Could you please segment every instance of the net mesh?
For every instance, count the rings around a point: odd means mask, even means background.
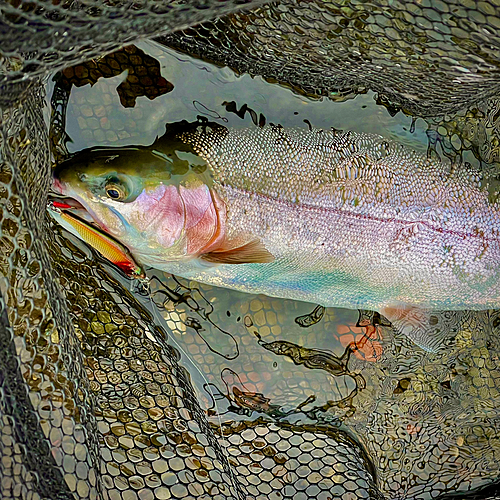
[[[377,0],[369,2],[354,0],[345,2],[285,0],[264,5],[249,12],[237,13],[161,38],[166,44],[228,66],[241,73],[249,73],[282,83],[310,96],[340,99],[370,89],[381,93],[387,102],[421,116],[430,116],[453,112],[499,93],[499,6],[495,1],[473,2],[453,0],[441,1],[399,1]]]
[[[55,227],[44,230],[43,210],[34,215],[23,178],[39,167],[36,163],[18,169],[32,142],[28,140],[37,124],[22,121],[16,124],[21,141],[5,159],[2,171],[3,194],[2,237],[3,304],[1,373],[4,378],[2,386],[2,497],[61,498],[273,498],[273,492],[285,488],[284,497],[296,498],[300,491],[312,487],[316,498],[327,498],[333,490],[363,498],[378,497],[372,469],[366,454],[346,433],[335,428],[310,428],[306,426],[253,421],[219,427],[210,425],[195,396],[189,374],[179,366],[175,351],[166,344],[166,335],[128,291],[95,263],[95,256],[64,239]],[[323,451],[298,471],[294,462],[305,447],[300,445],[312,442]],[[330,479],[336,468],[353,470],[353,480],[340,474],[334,482]],[[55,275],[65,294],[62,298],[54,279]]]
[[[168,336],[197,324],[183,309],[198,310],[188,297],[197,297],[195,284],[162,282],[163,301],[153,288],[152,298],[167,322],[161,328],[141,302],[93,254],[46,220],[44,208],[50,177],[50,150],[57,157],[64,157],[64,120],[55,112],[50,139],[43,113],[45,94],[38,77],[72,63],[107,53],[131,40],[181,28],[232,10],[242,2],[32,2],[3,2],[0,37],[1,56],[0,179],[0,305],[0,493],[2,498],[96,498],[134,500],[181,498],[251,499],[360,498],[426,498],[485,485],[475,476],[493,484],[499,473],[495,403],[500,387],[494,349],[500,323],[497,313],[470,314],[461,319],[461,341],[451,362],[457,381],[417,368],[402,370],[396,366],[397,352],[385,359],[391,375],[382,389],[368,429],[374,438],[363,445],[340,425],[283,423],[259,391],[260,374],[255,374],[255,387],[242,386],[226,395],[226,404],[241,412],[239,421],[217,420],[218,407],[207,412],[186,369],[179,364],[179,352],[168,344]],[[473,104],[497,93],[497,6],[487,2],[455,5],[452,1],[414,4],[279,2],[242,14],[235,14],[166,38],[163,42],[234,68],[284,83],[307,95],[342,98],[372,88],[389,104],[431,116],[468,107],[461,115],[431,119],[443,151],[456,157],[468,148],[489,165],[496,164],[496,105]],[[133,103],[135,96],[168,89],[146,56],[131,48],[84,64],[61,75],[53,109],[63,111],[70,87],[129,68],[149,67],[149,72],[122,88],[123,103]],[[262,339],[286,325],[277,305],[265,301],[251,307],[244,320],[249,332],[260,341],[264,357],[239,358],[241,363],[266,363],[270,352],[300,367],[290,372],[297,385],[305,384],[300,366],[317,359],[318,353],[295,344],[286,346]],[[461,387],[462,413],[476,412],[479,424],[459,427],[471,457],[450,451],[451,436],[439,431],[447,386]],[[322,359],[330,371],[353,380],[356,388],[365,388],[355,369],[361,365],[346,344],[345,356]],[[356,390],[341,393],[318,410],[323,414],[329,405],[350,414],[352,398],[359,394],[366,413],[373,410],[374,392]],[[433,423],[423,435],[392,403],[395,394],[402,394],[405,415],[431,413]],[[207,339],[192,335],[185,348],[199,359],[205,373],[220,373],[202,351]],[[423,478],[416,459],[409,465],[405,460],[422,454],[433,471]],[[320,320],[329,325],[327,312],[297,317],[307,325]],[[498,498],[495,485],[469,498]],[[277,388],[287,400],[291,383]],[[424,396],[430,389],[437,395],[431,405]],[[461,416],[455,407],[446,417],[453,421]],[[477,395],[494,404],[478,407]],[[465,351],[472,338],[480,347]],[[259,419],[249,418],[253,410],[263,415]],[[393,349],[411,349],[395,342]],[[377,478],[376,469],[390,471]],[[428,384],[439,379],[440,389]],[[430,433],[440,438],[425,440]]]
[[[33,83],[33,78],[43,76],[66,65],[95,57],[114,50],[128,42],[169,32],[246,6],[257,5],[260,1],[232,0],[215,1],[207,0],[179,1],[173,0],[107,0],[103,1],[93,0],[76,1],[12,0],[0,4],[0,26],[1,38],[0,65],[0,90],[3,104],[7,104],[28,90]]]

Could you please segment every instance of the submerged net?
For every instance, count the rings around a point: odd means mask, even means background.
[[[94,254],[86,253],[61,236],[55,228],[45,228],[44,210],[33,211],[33,202],[42,203],[49,172],[39,169],[40,155],[29,150],[39,146],[28,139],[44,128],[43,123],[28,120],[21,114],[6,112],[3,123],[16,139],[3,142],[5,154],[2,170],[2,285],[1,362],[2,383],[1,414],[2,498],[227,498],[283,498],[271,493],[276,490],[287,498],[296,498],[300,491],[312,487],[316,498],[328,498],[332,491],[351,494],[361,498],[378,498],[373,468],[364,450],[344,431],[328,426],[318,427],[254,420],[221,427],[210,425],[195,396],[189,374],[179,366],[175,350],[166,344],[166,333],[155,326],[149,313],[115,280],[96,264]],[[322,451],[296,474],[293,464],[302,451],[314,448]],[[331,475],[348,469],[353,479],[341,474],[332,482]],[[46,133],[44,154],[49,150]],[[65,292],[62,297],[54,278]],[[34,108],[35,100],[24,103]]]
[[[233,9],[241,2],[39,2],[4,2],[1,33],[3,110],[0,125],[0,237],[1,298],[0,341],[0,492],[1,498],[96,498],[128,500],[183,498],[247,499],[428,498],[489,486],[469,498],[496,498],[499,458],[496,404],[500,391],[500,378],[495,358],[500,321],[495,312],[464,315],[456,348],[440,373],[426,374],[408,344],[396,342],[385,360],[387,379],[378,392],[366,391],[357,372],[362,365],[347,345],[343,355],[336,357],[290,342],[266,340],[266,335],[288,325],[277,304],[256,298],[244,319],[252,341],[262,347],[260,357],[250,356],[245,363],[265,363],[270,352],[298,368],[290,376],[298,386],[308,384],[299,368],[319,368],[330,375],[350,377],[353,389],[308,411],[308,422],[283,419],[283,409],[273,407],[258,389],[241,384],[222,400],[240,419],[216,418],[222,403],[208,410],[195,391],[192,374],[179,364],[179,351],[168,343],[171,335],[188,327],[198,332],[193,311],[201,312],[195,285],[164,280],[157,291],[153,286],[150,295],[167,322],[161,327],[145,306],[95,256],[46,220],[44,207],[50,179],[51,141],[54,157],[64,156],[64,121],[53,115],[51,138],[43,113],[45,94],[38,78],[67,64],[105,53],[128,41],[184,27]],[[380,91],[388,102],[431,115],[463,108],[497,93],[496,6],[484,1],[466,8],[449,2],[400,6],[393,4],[283,2],[228,17],[169,38],[168,43],[234,68],[285,83],[305,93],[330,96],[360,92],[366,87]],[[157,88],[169,89],[154,70],[141,75],[142,67],[154,68],[143,54],[131,48],[81,66],[89,73],[65,72],[56,91],[55,109],[63,110],[70,86],[135,68],[129,88],[122,88],[124,103]],[[363,430],[373,435],[363,443],[336,419],[324,418],[332,407],[349,414],[354,396],[360,397],[360,416],[374,410]],[[488,151],[482,136],[461,133],[463,144],[493,166],[496,160],[494,138]],[[448,147],[455,132],[471,125],[459,118],[437,118],[436,129],[444,124],[450,140],[446,150],[460,154],[460,147]],[[478,425],[460,424],[458,431],[441,432],[437,425],[461,419],[474,411]],[[328,321],[328,314],[316,309],[311,315],[296,315],[300,327]],[[430,413],[432,423],[421,434],[410,416]],[[206,343],[198,337],[186,338],[186,350],[195,357]],[[445,408],[451,384],[460,394],[462,408]],[[219,373],[207,355],[201,357],[204,373]],[[418,453],[433,471],[419,478]],[[407,67],[402,62],[409,42],[416,54]],[[457,67],[469,69],[458,95]],[[449,445],[466,439],[468,457]],[[396,366],[402,350],[414,365]],[[291,383],[280,387],[284,400],[289,400]],[[291,405],[298,410],[306,406],[300,398]],[[492,123],[498,122],[495,113],[484,113]],[[390,402],[401,394],[401,407]],[[479,347],[467,351],[472,339]],[[478,396],[490,403],[480,406]]]

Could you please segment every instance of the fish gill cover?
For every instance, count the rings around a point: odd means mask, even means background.
[[[0,37],[1,96],[0,141],[0,264],[1,272],[0,369],[0,494],[2,498],[108,498],[112,499],[221,498],[343,498],[498,498],[499,458],[498,398],[500,387],[498,364],[500,318],[497,312],[468,313],[443,319],[451,330],[460,321],[458,338],[447,358],[423,367],[422,354],[400,339],[380,350],[385,335],[392,335],[384,319],[362,311],[359,320],[335,329],[334,335],[345,348],[337,354],[311,347],[318,324],[331,333],[333,312],[307,311],[301,306],[256,297],[245,302],[234,320],[249,334],[237,341],[218,328],[226,311],[205,298],[215,292],[164,276],[151,284],[146,298],[130,293],[109,270],[44,217],[50,177],[51,153],[47,123],[44,119],[45,91],[40,78],[49,72],[91,57],[104,74],[108,60],[98,57],[132,40],[191,25],[242,6],[240,2],[3,2]],[[432,117],[445,153],[457,157],[467,148],[483,161],[484,171],[498,171],[498,45],[499,7],[490,2],[338,2],[278,2],[181,32],[166,41],[173,46],[289,86],[302,93],[340,99],[372,88],[387,107]],[[197,355],[220,333],[227,341],[225,360],[247,341],[260,348],[262,369],[251,371],[245,381],[233,370],[214,368],[213,357]],[[176,332],[184,332],[187,351],[200,359],[206,373],[219,370],[225,392],[210,391],[215,400],[206,404],[191,382],[195,375],[179,365],[179,352],[168,343]],[[321,370],[330,382],[342,377],[348,390],[316,406],[313,396],[293,401],[294,385],[308,384],[307,370]],[[261,391],[274,363],[288,375],[276,387],[278,405]],[[145,307],[151,299],[166,322],[161,325]],[[353,430],[346,423],[354,411],[359,417]],[[239,419],[216,418],[225,408]],[[291,339],[294,326],[310,336]],[[250,349],[241,364],[257,363]],[[379,385],[363,387],[375,373]],[[284,331],[285,338],[269,340],[269,331],[278,336]]]

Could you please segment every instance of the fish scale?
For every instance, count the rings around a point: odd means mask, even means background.
[[[77,198],[99,225],[126,246],[140,263],[190,279],[247,292],[317,303],[329,307],[361,308],[379,311],[391,321],[394,327],[427,350],[436,350],[447,333],[435,325],[437,311],[494,308],[500,306],[500,211],[498,203],[491,203],[485,190],[481,189],[479,176],[467,168],[433,160],[377,135],[314,129],[287,129],[274,125],[238,130],[205,121],[168,124],[164,135],[148,147],[85,149],[57,168],[54,187],[64,195]],[[104,187],[110,183],[124,192],[124,199],[111,200]],[[199,212],[198,202],[209,203],[213,214],[207,217]]]
[[[428,220],[440,216],[438,221],[451,229],[462,227],[466,230],[478,229],[498,235],[499,207],[492,207],[478,183],[477,177],[465,167],[453,171],[450,165],[429,159],[394,142],[377,135],[335,131],[290,129],[285,130],[280,127],[270,126],[260,129],[228,130],[226,134],[215,128],[207,132],[196,130],[179,135],[209,162],[217,182],[287,201],[315,206],[337,208],[354,213],[389,218],[423,216]],[[465,216],[471,208],[475,209],[470,218]],[[464,217],[452,219],[453,212]],[[359,205],[353,203],[354,197],[359,197]]]
[[[226,286],[239,277],[245,288],[254,282],[253,291],[313,301],[329,306],[380,308],[389,302],[408,302],[449,309],[498,307],[499,302],[500,218],[499,205],[490,203],[473,173],[428,158],[376,135],[317,130],[286,130],[273,125],[261,129],[231,130],[196,128],[179,136],[208,162],[214,177],[214,186],[229,208],[227,225],[233,233],[249,232],[258,236],[277,259],[254,278],[258,264],[251,264],[231,269],[223,265],[214,272]],[[289,267],[303,272],[322,271],[342,272],[341,282],[325,272],[323,290],[313,295],[299,291],[270,290],[264,282]],[[341,290],[347,274],[376,292],[360,299],[359,292],[354,300],[348,290]],[[353,162],[353,155],[364,162]],[[196,279],[204,279],[199,272]]]

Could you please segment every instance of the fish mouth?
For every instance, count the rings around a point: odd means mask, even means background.
[[[73,198],[50,191],[47,202],[47,207],[49,210],[69,212],[83,219],[88,223],[100,229],[103,229],[96,221],[89,210],[80,202]]]
[[[47,208],[54,219],[64,228],[79,238],[92,247],[110,262],[115,265],[130,278],[144,279],[146,276],[144,269],[134,258],[126,246],[109,234],[92,219],[90,214],[80,202],[69,197],[53,196],[49,196]]]
[[[69,210],[82,210],[87,211],[83,205],[75,199],[68,197],[55,194],[51,192],[48,198],[49,203],[51,203],[53,207],[60,209]]]

